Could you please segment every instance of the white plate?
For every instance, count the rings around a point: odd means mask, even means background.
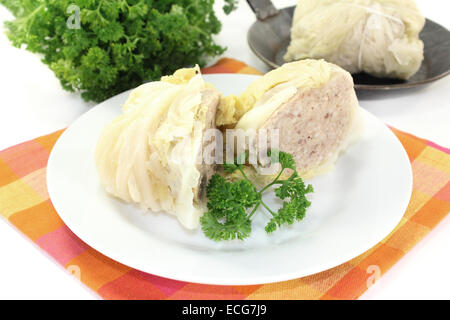
[[[103,126],[119,114],[121,107],[129,93],[123,93],[97,106],[82,116],[64,132],[53,149],[48,162],[47,175],[48,190],[53,204],[62,219],[73,232],[89,245],[112,259],[139,270],[168,278],[198,283],[228,285],[247,285],[283,281],[313,274],[339,265],[365,252],[387,236],[400,221],[408,205],[412,189],[412,176],[410,162],[401,144],[390,130],[374,116],[364,111],[365,132],[361,140],[352,146],[339,159],[333,172],[311,180],[315,190],[312,196],[312,205],[303,221],[268,236],[263,229],[268,218],[263,210],[255,216],[252,237],[243,242],[216,243],[204,237],[201,231],[191,232],[184,230],[172,216],[160,213],[144,212],[133,205],[126,204],[107,195],[99,183],[94,162],[94,152],[97,139]],[[257,77],[246,75],[220,75],[205,75],[206,80],[212,83],[225,94],[239,93]]]

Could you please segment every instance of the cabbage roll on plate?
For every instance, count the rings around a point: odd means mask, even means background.
[[[350,74],[336,65],[320,60],[304,60],[296,62],[288,63],[268,73],[255,81],[239,96],[232,95],[224,98],[219,107],[216,125],[245,130],[249,129],[262,130],[278,129],[279,133],[279,149],[294,156],[300,176],[305,179],[330,171],[339,155],[354,141],[359,137],[362,127],[360,115],[360,109],[353,85],[353,80]]]
[[[154,211],[163,211],[175,215],[183,226],[191,230],[198,226],[200,217],[204,210],[203,199],[205,183],[213,173],[212,167],[197,160],[203,147],[203,131],[215,127],[215,116],[221,93],[203,80],[198,67],[190,69],[181,69],[172,76],[165,77],[161,80],[145,84],[132,91],[129,98],[123,107],[123,114],[104,128],[97,144],[95,159],[101,183],[109,193],[125,201],[139,204],[142,208]]]

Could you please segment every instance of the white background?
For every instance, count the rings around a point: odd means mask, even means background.
[[[93,105],[84,103],[78,95],[62,91],[58,81],[47,67],[39,61],[39,57],[23,50],[11,47],[0,26],[0,149],[43,135],[68,126],[80,115]],[[0,221],[0,299],[98,299],[96,295],[74,278],[35,245],[4,221]],[[450,299],[450,253],[450,215],[423,240],[362,296],[362,299]],[[389,125],[433,141],[446,147],[450,147],[450,76],[430,85],[418,89],[359,95],[361,106],[376,115]],[[239,9],[230,16],[226,16],[220,12],[221,0],[216,0],[219,18],[223,21],[223,30],[217,38],[219,43],[228,47],[226,56],[239,59],[263,71],[268,69],[249,50],[246,40],[246,31],[255,19],[253,14],[245,2],[241,0]],[[424,15],[450,29],[450,6],[447,0],[416,0]],[[0,6],[0,25],[13,17],[6,9]],[[275,6],[280,7],[296,4],[291,0],[274,0]]]

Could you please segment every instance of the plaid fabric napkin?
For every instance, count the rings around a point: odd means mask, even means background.
[[[116,262],[89,247],[66,227],[54,209],[48,195],[46,185],[46,166],[51,149],[63,130],[12,147],[0,152],[0,214],[19,230],[27,236],[87,286],[106,299],[356,299],[382,275],[386,272],[447,215],[450,210],[450,150],[403,132],[392,129],[404,146],[412,163],[414,182],[412,198],[408,208],[401,222],[389,236],[366,253],[348,262],[329,270],[307,277],[279,283],[248,286],[224,286],[202,285],[171,280],[138,271]],[[231,59],[222,59],[215,66],[205,69],[203,73],[247,73],[258,74],[259,72],[241,62]]]

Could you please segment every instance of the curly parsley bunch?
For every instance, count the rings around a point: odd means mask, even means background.
[[[292,155],[278,150],[268,151],[268,156],[272,159],[272,163],[280,162],[281,170],[273,181],[258,191],[255,186],[245,174],[242,163],[248,161],[248,153],[243,154],[232,163],[223,164],[224,172],[230,174],[239,171],[244,179],[234,182],[230,182],[218,174],[213,175],[207,187],[207,195],[208,199],[207,206],[208,210],[200,219],[202,230],[207,237],[215,241],[238,240],[243,240],[251,235],[252,227],[252,217],[261,205],[272,215],[265,227],[266,234],[270,234],[284,226],[291,225],[304,219],[307,209],[311,204],[306,195],[314,191],[311,185],[306,186],[296,170],[296,164]],[[274,186],[275,196],[282,200],[282,207],[276,211],[268,206],[262,199],[262,194]],[[281,179],[284,172],[289,170],[293,171],[288,179]]]
[[[101,101],[152,79],[159,79],[161,75],[168,74],[180,68],[198,63],[202,66],[205,62],[205,57],[218,55],[224,52],[224,48],[214,42],[213,35],[219,33],[221,25],[213,10],[214,0],[29,0],[0,0],[16,17],[15,21],[6,22],[6,29],[9,38],[16,47],[26,46],[26,50],[43,55],[42,61],[48,65],[59,79],[64,89],[71,91],[79,91],[85,100]],[[237,0],[225,0],[224,10],[227,14],[235,8]]]

